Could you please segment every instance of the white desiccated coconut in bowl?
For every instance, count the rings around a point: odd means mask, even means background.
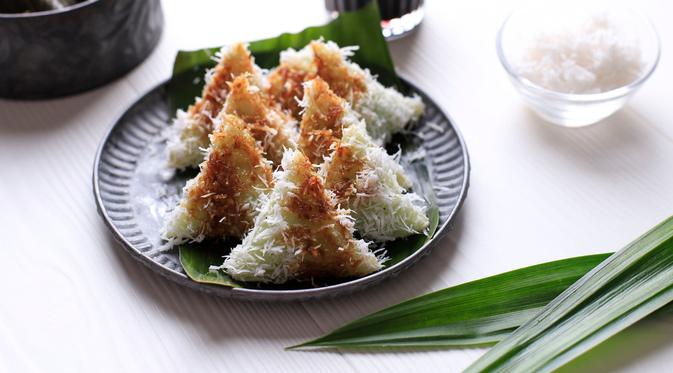
[[[605,92],[627,85],[635,81],[642,75],[645,65],[638,40],[630,35],[623,26],[607,13],[594,13],[575,19],[569,24],[548,25],[546,29],[531,31],[532,35],[521,49],[518,57],[512,60],[513,68],[520,77],[529,81],[536,85],[555,92],[578,94],[589,94]]]

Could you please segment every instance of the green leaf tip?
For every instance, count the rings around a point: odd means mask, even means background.
[[[374,313],[352,322],[322,337],[297,345],[301,347],[377,348],[408,347],[459,347],[492,344],[501,340],[533,316],[550,301],[578,279],[607,258],[611,254],[598,254],[555,261],[524,268],[466,283],[424,295]]]
[[[303,348],[308,347],[310,346],[310,342],[305,342],[307,343],[302,343],[290,346],[284,348],[284,350],[289,351],[294,351],[299,350]]]

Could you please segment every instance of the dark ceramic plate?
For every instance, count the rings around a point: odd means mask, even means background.
[[[158,234],[164,214],[175,205],[188,175],[166,175],[162,166],[165,162],[165,145],[162,139],[162,132],[169,124],[171,119],[164,83],[152,90],[130,107],[113,126],[102,142],[95,159],[93,175],[93,188],[99,212],[117,239],[132,256],[153,270],[169,279],[189,287],[220,296],[248,299],[283,300],[308,299],[327,296],[335,296],[361,290],[400,273],[430,252],[431,248],[449,232],[452,221],[466,196],[469,177],[469,163],[467,150],[461,136],[451,121],[429,97],[406,81],[410,91],[420,94],[426,105],[425,114],[413,131],[423,139],[422,146],[426,152],[425,160],[437,199],[440,217],[438,230],[433,238],[413,254],[396,264],[365,277],[322,287],[285,290],[241,288],[231,288],[194,282],[187,277],[182,268],[176,251],[162,252],[156,249],[162,244]]]

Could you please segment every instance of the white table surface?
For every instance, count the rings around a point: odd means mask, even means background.
[[[669,52],[673,49],[673,3],[652,0],[632,2],[653,18],[661,37],[663,53],[657,72],[625,109],[596,126],[575,130],[562,129],[540,122],[519,100],[496,59],[494,38],[500,22],[518,1],[427,1],[425,22],[415,35],[389,45],[399,71],[432,96],[455,119],[467,142],[473,168],[468,198],[456,221],[456,229],[427,257],[403,275],[360,294],[334,300],[284,304],[239,302],[212,298],[165,281],[129,257],[115,241],[96,212],[91,186],[93,156],[103,134],[128,105],[169,77],[175,50],[218,45],[237,40],[252,40],[326,21],[322,1],[285,2],[267,1],[165,0],[166,29],[158,49],[140,67],[109,85],[81,95],[41,102],[0,101],[0,295],[0,372],[45,371],[142,371],[146,372],[199,371],[259,372],[264,371],[351,372],[460,371],[481,355],[485,349],[378,352],[285,352],[283,347],[314,337],[365,314],[426,292],[535,263],[572,256],[616,250],[673,212],[673,61]],[[600,371],[669,371],[673,365],[673,316],[639,326],[593,353],[573,370]]]

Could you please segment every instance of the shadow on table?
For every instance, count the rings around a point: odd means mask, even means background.
[[[89,111],[95,112],[102,109],[99,104],[105,102],[106,97],[118,94],[115,90],[109,89],[110,85],[118,83],[112,83],[87,92],[66,97],[43,100],[12,100],[0,98],[0,113],[2,117],[0,121],[0,136],[8,136],[13,134],[42,133],[59,131],[64,127],[77,122],[77,118],[86,117]],[[88,115],[94,118],[95,115]]]
[[[124,248],[116,242],[110,233],[106,234],[108,246],[117,262],[140,297],[148,299],[157,306],[157,312],[197,327],[201,334],[214,342],[218,342],[233,338],[254,338],[280,340],[289,345],[317,337],[337,326],[368,313],[412,297],[421,295],[432,289],[433,282],[449,263],[461,234],[465,210],[464,206],[455,221],[454,230],[444,237],[430,255],[432,259],[424,258],[411,268],[399,276],[356,294],[333,299],[304,302],[254,302],[226,299],[206,294],[183,287],[153,272],[127,254]]]
[[[525,112],[522,116],[527,129],[523,134],[530,133],[534,141],[539,142],[544,151],[557,153],[575,166],[600,174],[609,174],[619,171],[624,163],[637,164],[641,172],[647,172],[649,167],[655,166],[659,155],[655,146],[658,139],[655,135],[655,130],[646,123],[632,110],[628,107],[593,125],[580,128],[565,128],[547,122],[538,117],[532,110],[521,107]]]
[[[140,297],[145,298],[157,306],[157,312],[170,319],[175,319],[182,323],[191,324],[199,330],[199,335],[213,342],[223,342],[230,339],[245,339],[252,338],[286,340],[292,341],[305,339],[320,333],[319,329],[315,326],[300,303],[273,303],[236,301],[205,294],[179,285],[155,273],[131,257],[121,245],[115,241],[111,234],[107,233],[107,245],[133,287]]]

